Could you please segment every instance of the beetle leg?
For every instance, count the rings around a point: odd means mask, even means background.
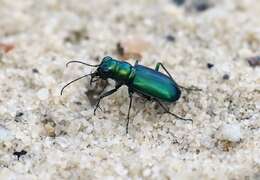
[[[132,100],[133,96],[132,97],[133,92],[131,91],[129,91],[129,95],[130,101],[129,105],[127,118],[126,129],[126,134],[128,134],[128,128],[130,117],[130,112],[132,104]]]
[[[117,86],[113,89],[104,93],[99,97],[98,102],[94,110],[94,116],[96,113],[97,108],[100,108],[99,104],[100,104],[101,99],[103,99],[103,98],[112,94],[118,90],[121,86],[122,85],[119,85]]]
[[[187,87],[189,88],[178,85],[179,87],[187,91],[202,91],[202,89],[195,87]]]
[[[160,101],[156,99],[156,103],[157,101],[159,105],[164,109],[166,113],[170,114],[175,117],[182,120],[187,121],[191,121],[193,124],[193,120],[191,119],[186,119],[179,116],[173,113],[168,110],[167,109]]]
[[[94,116],[95,114],[95,112],[98,107],[101,111],[103,111],[99,104],[99,101],[95,107],[94,112]]]
[[[173,77],[171,75],[162,63],[160,63],[160,62],[156,64],[155,70],[158,71],[159,71],[160,66],[163,68],[170,78],[174,81]],[[203,90],[195,87],[187,87],[189,88],[178,85],[179,87],[188,91],[201,91]]]
[[[155,71],[159,71],[160,66],[163,68],[170,78],[171,79],[174,81],[173,77],[171,75],[165,67],[161,62],[160,62],[156,64]]]

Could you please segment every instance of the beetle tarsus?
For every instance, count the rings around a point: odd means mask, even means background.
[[[95,107],[94,111],[94,115],[96,115],[96,110],[99,108],[102,112],[102,109],[99,104],[100,103],[100,99]]]

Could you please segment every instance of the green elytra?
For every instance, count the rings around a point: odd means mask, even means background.
[[[61,93],[62,94],[64,89],[69,85],[74,82],[87,76],[91,76],[90,84],[95,81],[95,78],[107,79],[109,78],[113,79],[116,83],[115,88],[100,95],[98,102],[94,110],[94,115],[99,106],[101,99],[112,94],[118,90],[122,85],[126,85],[128,88],[130,102],[128,110],[126,129],[126,133],[128,133],[128,126],[129,122],[130,110],[132,105],[132,101],[133,93],[136,93],[144,97],[149,100],[153,100],[157,102],[166,112],[174,116],[179,119],[192,122],[192,120],[183,118],[177,115],[172,113],[163,105],[161,101],[168,102],[174,102],[178,100],[181,96],[181,92],[180,87],[189,90],[199,90],[197,89],[190,89],[179,86],[174,80],[162,63],[157,63],[155,70],[138,64],[138,60],[133,66],[127,62],[118,60],[108,56],[106,56],[99,65],[92,65],[79,61],[71,61],[67,63],[67,65],[71,63],[80,63],[88,66],[97,67],[96,71],[93,73],[85,75],[70,82],[62,88]],[[167,75],[158,71],[161,66],[167,74]]]

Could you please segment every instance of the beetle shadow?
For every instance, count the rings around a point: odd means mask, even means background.
[[[94,107],[98,102],[100,96],[109,85],[108,80],[98,79],[97,81],[93,82],[91,86],[87,85],[87,90],[85,91],[85,95],[86,95],[89,101],[91,106]]]

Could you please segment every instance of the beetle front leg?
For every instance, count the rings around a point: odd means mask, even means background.
[[[113,89],[107,92],[106,92],[99,97],[98,102],[94,110],[94,116],[96,113],[97,108],[100,108],[99,104],[100,104],[101,99],[102,99],[107,96],[111,95],[118,90],[121,86],[122,85],[119,85],[117,86]]]

